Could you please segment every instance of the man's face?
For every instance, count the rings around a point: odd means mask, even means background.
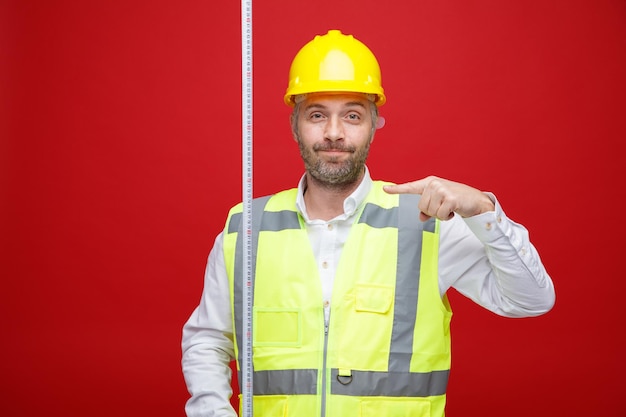
[[[374,130],[371,110],[369,106],[374,106],[363,94],[343,93],[339,94],[325,93],[308,94],[306,98],[301,104],[297,118],[296,131],[294,135],[299,145],[300,150],[307,172],[313,180],[321,184],[329,186],[339,185],[344,186],[352,184],[359,180],[364,171],[364,167]]]

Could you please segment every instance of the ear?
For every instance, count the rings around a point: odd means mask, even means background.
[[[385,122],[386,122],[384,117],[380,116],[378,116],[376,124],[376,130],[381,129],[385,126]]]
[[[295,116],[293,112],[290,116],[290,123],[292,136],[295,142],[298,142],[298,135],[295,129],[296,128],[296,124],[294,119],[295,117]]]

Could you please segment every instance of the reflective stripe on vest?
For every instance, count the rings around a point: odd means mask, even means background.
[[[399,373],[393,374],[385,372],[351,371],[353,379],[349,384],[344,385],[339,382],[339,373],[337,369],[331,369],[331,393],[339,395],[364,396],[413,397],[423,397],[441,395],[445,393],[448,381],[449,371],[435,371],[427,373]],[[290,370],[255,371],[253,382],[255,395],[317,395],[315,388],[318,375],[318,369],[297,369]]]
[[[410,371],[417,304],[423,231],[435,232],[436,222],[433,218],[423,224],[415,213],[419,196],[403,194],[399,196],[399,206],[387,209],[371,203],[366,204],[358,221],[373,228],[398,227],[398,245],[394,316],[389,355],[388,372],[351,370],[351,382],[344,385],[339,377],[339,369],[331,369],[331,394],[357,396],[425,397],[445,394],[450,370],[444,370],[420,373]],[[315,395],[318,377],[318,369],[254,370],[254,395]],[[297,212],[289,210],[275,212],[263,210],[270,196],[253,200],[252,237],[252,282],[254,286],[259,232],[302,229]],[[227,226],[227,233],[238,233],[236,244],[234,264],[234,322],[237,345],[242,346],[242,265],[241,213],[234,213]]]

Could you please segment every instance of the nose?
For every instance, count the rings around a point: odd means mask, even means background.
[[[324,130],[325,139],[332,141],[342,140],[344,138],[344,134],[343,125],[339,117],[333,114],[328,120],[325,126],[325,132]]]

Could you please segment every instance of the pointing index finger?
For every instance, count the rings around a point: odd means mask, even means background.
[[[416,180],[418,181],[409,182],[401,184],[393,185],[387,185],[383,187],[384,191],[390,194],[422,194],[425,188],[425,184],[424,180]]]

